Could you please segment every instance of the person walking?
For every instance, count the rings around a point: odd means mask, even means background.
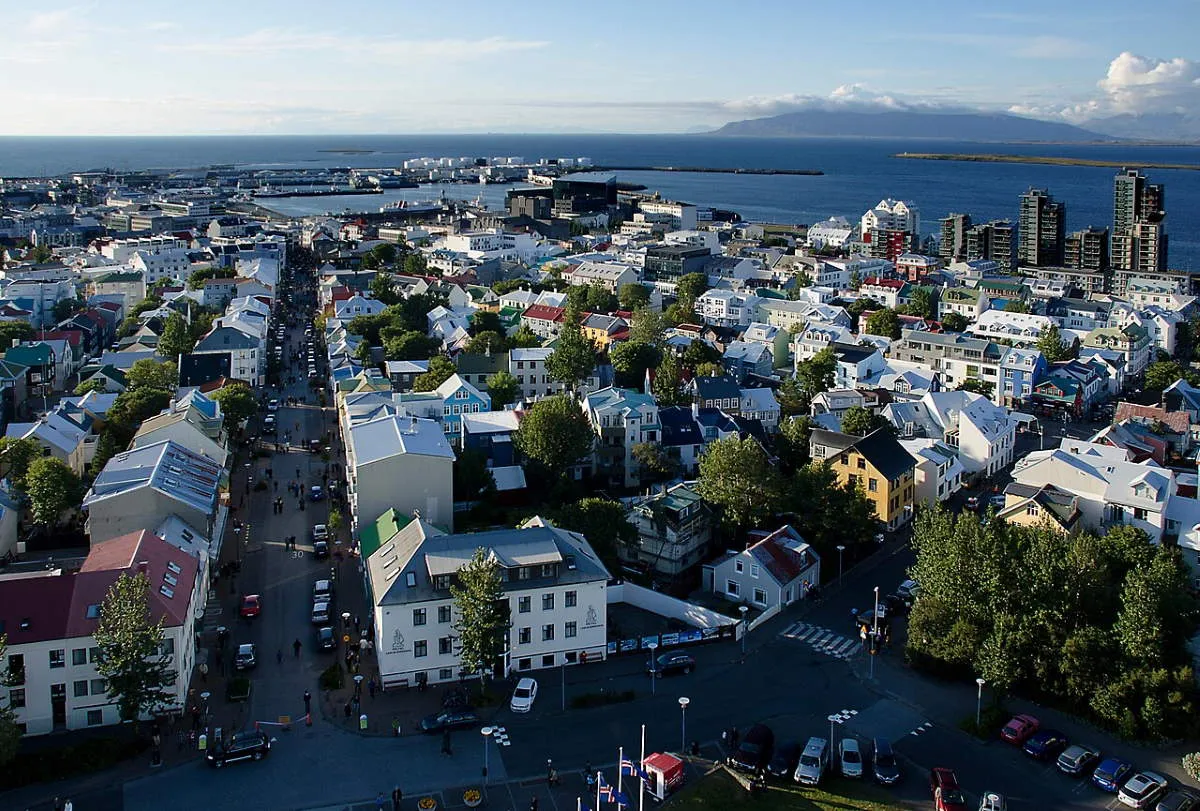
[[[373,675],[368,682],[368,689],[370,698],[374,700],[376,689],[376,683]]]
[[[306,690],[303,695],[303,699],[305,707],[305,711],[306,715],[311,713],[311,695],[310,691]]]
[[[298,638],[293,642],[294,658],[299,659],[302,646],[301,642]]]
[[[382,811],[384,809],[386,800],[383,792],[379,792],[376,799],[376,803],[378,811]]]
[[[401,804],[403,796],[402,791],[398,785],[393,788],[392,795],[391,794],[393,811],[400,811]]]

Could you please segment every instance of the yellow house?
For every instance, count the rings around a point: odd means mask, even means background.
[[[826,457],[826,461],[836,473],[841,483],[860,487],[874,506],[877,519],[886,525],[889,530],[894,530],[909,520],[912,516],[915,490],[914,477],[916,461],[899,443],[889,430],[881,428],[862,438],[831,432],[819,432],[825,436],[843,437],[850,442]]]
[[[606,351],[614,340],[628,332],[628,323],[622,318],[615,316],[600,314],[590,314],[585,317],[581,325],[581,329],[584,336],[592,340],[600,351]]]
[[[1012,482],[1005,489],[1005,507],[998,513],[998,517],[1009,523],[1032,527],[1047,523],[1066,536],[1079,524],[1080,514],[1077,497],[1050,484],[1038,487]]]

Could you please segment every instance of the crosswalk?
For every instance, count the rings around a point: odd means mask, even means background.
[[[861,650],[861,643],[859,639],[842,635],[828,629],[802,622],[797,622],[782,632],[781,636],[809,645],[815,652],[840,659],[849,659]]]

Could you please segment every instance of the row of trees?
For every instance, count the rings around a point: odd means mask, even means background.
[[[1066,536],[1048,523],[1028,528],[994,519],[981,525],[974,515],[952,513],[940,506],[920,512],[914,525],[915,564],[910,572],[923,588],[909,619],[907,656],[914,665],[971,680],[980,675],[1000,693],[1016,691],[1069,708],[1131,738],[1173,738],[1197,733],[1195,687],[1187,641],[1197,629],[1197,602],[1189,587],[1188,568],[1176,546],[1151,544],[1144,531],[1126,526],[1113,527],[1101,536],[1085,532]]]

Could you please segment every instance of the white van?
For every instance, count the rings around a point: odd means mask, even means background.
[[[830,760],[830,748],[827,740],[819,737],[812,737],[807,741],[794,774],[794,780],[803,785],[818,786],[828,767]]]

